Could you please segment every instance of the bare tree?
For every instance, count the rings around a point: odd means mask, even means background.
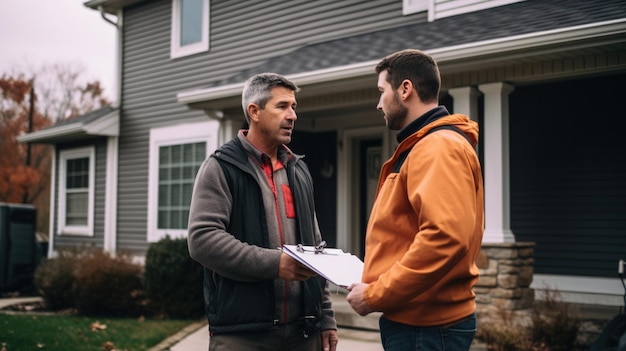
[[[75,62],[60,62],[58,63],[48,63],[37,66],[28,64],[14,68],[9,76],[16,77],[26,80],[34,80],[35,88],[37,95],[37,107],[39,112],[50,119],[53,123],[78,116],[106,105],[110,103],[99,80],[90,81],[86,79],[86,69],[83,64]]]
[[[42,113],[50,118],[54,122],[78,116],[90,111],[97,109],[109,103],[104,94],[104,92],[99,81],[82,83],[85,70],[84,66],[79,64],[59,63],[54,64],[44,65],[34,74],[36,78],[36,86],[40,99],[40,109]]]
[[[53,123],[78,116],[108,104],[99,81],[85,82],[82,77],[84,70],[83,66],[76,64],[52,64],[42,66],[36,70],[20,72],[16,68],[12,74],[3,74],[0,79],[0,202],[25,202],[34,204],[38,211],[38,231],[46,231],[48,224],[50,184],[50,167],[52,145],[25,145],[17,141],[17,137],[26,133],[49,127]]]

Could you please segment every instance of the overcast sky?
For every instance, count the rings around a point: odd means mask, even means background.
[[[82,0],[0,0],[0,76],[17,72],[25,72],[24,67],[29,65],[34,67],[57,64],[70,65],[76,64],[84,66],[85,81],[100,80],[105,90],[105,95],[110,99],[116,100],[117,44],[117,36],[115,27],[103,19],[98,11],[85,7]]]

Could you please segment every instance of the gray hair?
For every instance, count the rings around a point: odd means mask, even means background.
[[[297,93],[300,89],[296,84],[280,74],[267,72],[255,75],[249,78],[244,84],[242,95],[242,106],[245,118],[248,123],[250,122],[247,108],[249,104],[253,103],[258,105],[262,109],[264,109],[266,104],[271,98],[271,90],[276,87],[285,87]]]

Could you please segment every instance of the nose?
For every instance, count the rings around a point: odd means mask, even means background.
[[[287,119],[295,121],[297,120],[297,115],[295,109],[291,109],[291,113],[289,115],[288,113]]]

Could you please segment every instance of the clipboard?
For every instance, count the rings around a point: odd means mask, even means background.
[[[291,245],[283,245],[283,251],[319,275],[338,286],[346,289],[353,283],[361,282],[362,273],[364,264],[358,257],[350,253],[346,253],[340,249],[325,247],[325,242],[317,246]]]

